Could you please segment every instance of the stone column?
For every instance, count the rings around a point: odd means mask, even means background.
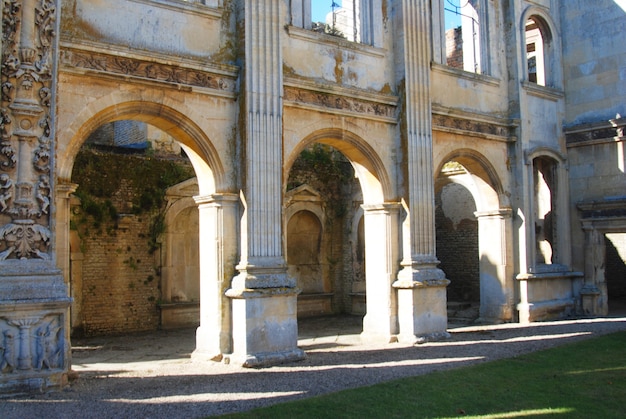
[[[366,314],[363,321],[363,328],[362,339],[369,341],[392,341],[398,332],[397,305],[396,293],[392,287],[397,271],[399,256],[398,252],[399,232],[399,216],[401,204],[363,205],[364,215],[365,242],[366,260]]]
[[[58,21],[58,9],[55,0],[5,0],[3,4],[1,100],[0,112],[0,345],[3,349],[0,374],[0,393],[28,389],[39,391],[64,384],[69,365],[69,353],[68,309],[70,301],[61,271],[57,267],[57,258],[55,250],[54,195],[56,181],[51,163],[54,150],[54,102]]]
[[[478,212],[474,213],[478,220],[479,236],[480,276],[480,320],[489,323],[494,323],[513,320],[515,301],[514,268],[513,266],[511,240],[512,228],[512,211],[509,207],[502,210]]]
[[[233,320],[233,360],[247,366],[255,366],[303,358],[304,354],[297,346],[297,328],[296,307],[298,290],[294,279],[288,278],[283,247],[282,214],[282,60],[280,0],[245,0],[245,106],[245,167],[243,199],[244,210],[241,232],[241,260],[237,268],[240,273],[233,279],[232,287],[226,294],[232,298]]]
[[[200,304],[200,324],[196,333],[196,348],[193,354],[195,358],[206,358],[214,360],[220,360],[224,353],[231,353],[231,337],[230,327],[231,317],[229,299],[224,295],[234,273],[232,260],[237,256],[237,230],[238,208],[239,196],[232,194],[215,194],[207,196],[199,196],[194,198],[199,208]]]
[[[446,287],[449,283],[444,274],[437,266],[439,262],[436,257],[435,236],[435,221],[433,161],[430,91],[430,5],[428,0],[402,0],[402,14],[404,34],[404,61],[406,98],[405,105],[406,132],[402,134],[406,143],[408,225],[405,231],[402,268],[394,285],[398,290],[400,339],[406,341],[415,341],[447,336]]]

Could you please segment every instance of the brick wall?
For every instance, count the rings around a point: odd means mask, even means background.
[[[447,30],[445,34],[446,50],[446,57],[447,65],[451,67],[459,69],[463,69],[463,48],[462,31],[460,26],[456,28]]]
[[[437,194],[435,218],[436,222],[436,254],[441,263],[438,267],[445,272],[446,276],[451,282],[447,289],[448,300],[459,302],[463,301],[474,302],[480,301],[480,276],[478,238],[478,223],[476,219],[467,215],[474,211],[475,207],[465,209],[464,214],[453,214],[449,208],[445,208],[441,198],[441,194]],[[468,202],[467,206],[473,204],[473,199],[467,190],[457,185],[454,190],[457,202]],[[459,217],[453,220],[454,216]]]
[[[161,298],[160,282],[160,248],[155,245],[155,238],[158,234],[158,223],[165,204],[163,198],[166,188],[192,176],[193,171],[187,159],[160,159],[139,154],[116,154],[113,149],[101,150],[85,148],[77,156],[72,180],[80,185],[76,193],[82,204],[73,208],[71,223],[80,238],[80,249],[72,249],[73,255],[82,251],[82,272],[72,276],[71,281],[82,281],[71,285],[83,291],[79,307],[72,308],[80,313],[80,326],[73,331],[89,336],[152,330],[159,328],[160,318],[158,303]]]

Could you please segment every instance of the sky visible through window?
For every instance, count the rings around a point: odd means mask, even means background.
[[[332,9],[333,0],[311,0],[312,22],[325,22],[326,16]],[[460,15],[446,11],[445,12],[445,16],[446,30],[451,28],[460,26],[461,22]],[[444,9],[455,10],[461,6],[461,0],[444,0]],[[337,6],[341,6],[343,0],[334,0]]]
[[[311,0],[311,4],[312,22],[325,22],[326,16],[332,9],[332,0]],[[341,0],[335,0],[335,4],[341,5]]]

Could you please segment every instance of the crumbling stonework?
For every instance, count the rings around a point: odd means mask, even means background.
[[[62,386],[70,364],[70,323],[80,328],[78,308],[96,304],[82,274],[92,268],[80,245],[96,246],[72,228],[72,209],[87,182],[75,182],[73,172],[87,138],[101,127],[123,120],[136,127],[146,124],[164,133],[153,140],[174,153],[181,147],[195,172],[158,189],[178,215],[196,206],[198,237],[183,244],[197,249],[198,270],[181,271],[174,260],[194,252],[174,252],[175,234],[162,228],[145,233],[133,208],[150,212],[155,193],[122,194],[122,181],[91,210],[110,218],[99,227],[129,242],[125,247],[111,244],[100,260],[107,268],[136,266],[136,274],[112,272],[93,285],[125,308],[111,314],[117,320],[92,326],[109,331],[157,324],[157,304],[184,303],[175,288],[177,276],[199,277],[199,291],[189,285],[186,303],[200,314],[194,357],[257,366],[301,359],[306,355],[297,345],[297,317],[307,295],[319,306],[364,313],[362,340],[417,342],[446,337],[449,279],[438,258],[437,223],[471,226],[478,262],[471,270],[479,289],[479,322],[524,322],[564,316],[606,314],[611,296],[605,275],[607,238],[624,233],[624,80],[623,6],[614,0],[585,3],[555,0],[470,1],[462,4],[463,68],[447,65],[444,1],[414,0],[361,1],[351,25],[359,35],[350,39],[312,31],[310,0],[92,0],[3,0],[0,127],[0,328],[3,338],[0,390]],[[302,152],[315,144],[335,148],[354,169],[354,177],[342,192],[345,212],[331,217],[322,188],[313,185],[300,189],[287,187],[290,173]],[[321,286],[293,273],[298,264],[290,265],[289,233],[293,244],[306,235],[320,239],[320,247],[307,243],[307,262],[321,269]],[[148,258],[140,255],[134,235],[145,234],[149,250],[165,244],[168,273],[159,297]],[[436,203],[444,197],[448,181],[463,188],[465,206],[443,205],[438,217]],[[178,183],[195,175],[198,186]],[[131,308],[122,290],[137,297]]]

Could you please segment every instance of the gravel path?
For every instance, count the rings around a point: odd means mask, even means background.
[[[218,415],[375,383],[518,355],[613,332],[626,331],[626,317],[536,323],[526,326],[515,324],[452,328],[450,339],[413,346],[396,343],[381,345],[362,345],[357,334],[344,332],[359,325],[351,319],[320,320],[301,324],[299,346],[307,352],[307,360],[261,369],[247,369],[221,363],[193,361],[189,355],[194,345],[193,331],[162,332],[113,338],[96,338],[73,342],[73,369],[78,376],[67,389],[53,393],[4,398],[0,398],[0,417],[5,418],[191,418]]]

